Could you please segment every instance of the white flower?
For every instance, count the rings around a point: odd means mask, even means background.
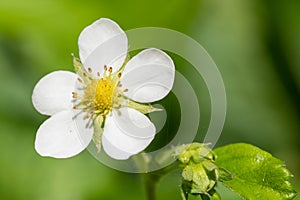
[[[43,77],[35,86],[32,97],[33,105],[40,113],[50,116],[38,129],[35,142],[35,149],[40,155],[58,158],[65,158],[73,156],[84,150],[92,140],[100,147],[101,144],[106,153],[114,159],[125,159],[144,150],[148,146],[155,136],[155,126],[143,113],[153,112],[153,107],[146,103],[153,102],[161,99],[169,93],[173,84],[175,71],[173,61],[166,53],[154,48],[144,50],[127,62],[128,46],[128,41],[125,33],[116,23],[109,19],[101,18],[83,30],[80,35],[78,40],[80,59],[83,65],[76,58],[74,63],[77,74],[66,71],[55,71]]]

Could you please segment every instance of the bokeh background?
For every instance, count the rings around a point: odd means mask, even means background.
[[[300,122],[300,1],[238,0],[180,0],[166,1],[154,0],[150,1],[134,0],[123,1],[111,0],[87,0],[83,1],[35,0],[0,0],[0,152],[0,199],[7,200],[87,200],[144,199],[144,190],[139,175],[122,173],[109,168],[98,162],[86,151],[73,158],[61,160],[40,157],[35,151],[33,146],[36,132],[39,126],[46,118],[35,111],[31,103],[31,93],[36,82],[47,73],[57,70],[72,70],[71,52],[78,54],[77,39],[82,29],[100,17],[108,17],[118,22],[123,29],[152,26],[169,28],[186,34],[202,44],[217,64],[224,80],[228,102],[228,111],[224,130],[218,142],[218,146],[235,142],[247,142],[258,146],[270,152],[275,156],[284,160],[295,176],[292,181],[298,192],[300,188]],[[171,54],[177,67],[190,81],[198,93],[202,110],[198,141],[209,123],[209,98],[204,84],[200,77],[193,77],[189,67],[182,59]],[[158,199],[180,199],[179,190],[180,181],[179,172],[175,172],[163,178],[158,187]],[[228,190],[222,188],[224,199],[241,199]]]

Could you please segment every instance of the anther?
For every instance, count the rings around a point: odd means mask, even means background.
[[[122,74],[120,71],[118,74],[118,78],[120,78]]]
[[[107,67],[108,66],[104,65],[104,70],[107,71]]]
[[[77,78],[77,80],[81,83],[83,83],[83,80],[81,78]]]
[[[73,98],[77,98],[78,96],[79,95],[75,92],[72,92],[72,96]]]
[[[100,77],[100,72],[97,72],[97,76]]]
[[[84,71],[83,73],[83,76],[86,77],[87,77],[87,75]]]
[[[120,83],[119,82],[118,87],[122,87],[122,84]]]
[[[73,106],[73,110],[74,108],[75,110],[79,108],[77,106]]]
[[[112,67],[110,67],[109,70],[110,73],[112,73]]]
[[[90,68],[88,68],[88,72],[91,73],[92,73],[92,69]]]
[[[124,89],[123,92],[128,92],[128,89]]]

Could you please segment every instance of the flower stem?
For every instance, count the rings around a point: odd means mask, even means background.
[[[146,195],[146,199],[149,200],[156,200],[156,186],[159,181],[161,177],[175,170],[178,170],[180,167],[177,162],[175,162],[168,166],[158,170],[154,172],[149,172],[149,163],[150,163],[149,158],[147,158],[146,154],[142,153],[135,157],[134,156],[136,167],[139,169],[143,172],[147,172],[149,173],[145,173],[141,174],[145,189]]]
[[[146,199],[149,200],[156,200],[156,186],[158,182],[160,177],[150,173],[145,173],[147,174],[143,174],[143,179],[145,187],[146,193]]]

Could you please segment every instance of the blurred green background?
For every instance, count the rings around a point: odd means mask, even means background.
[[[111,0],[87,0],[83,1],[35,0],[20,1],[16,0],[0,0],[0,125],[1,129],[0,150],[0,199],[7,200],[87,200],[144,199],[144,191],[139,176],[115,171],[96,161],[87,151],[73,158],[61,160],[40,157],[35,151],[33,146],[36,132],[39,126],[47,117],[42,116],[35,111],[31,103],[31,93],[36,82],[47,73],[57,70],[72,70],[71,52],[78,54],[77,39],[82,29],[100,17],[107,17],[116,21],[125,30],[133,28],[150,26],[170,28],[187,34],[204,46],[216,63],[223,77],[227,93],[228,107],[226,123],[218,145],[222,145],[234,142],[250,142],[270,152],[275,156],[284,160],[296,177],[292,180],[298,192],[300,188],[300,122],[300,1],[238,0],[182,0],[166,1],[154,0],[150,1],[134,0],[123,1]],[[176,171],[164,178],[158,186],[158,199],[180,199],[179,193],[180,177]],[[200,124],[199,132],[206,131],[209,115],[209,103],[203,103],[201,116],[204,120]],[[173,55],[177,67],[185,74],[189,75],[189,69],[182,60]],[[192,77],[188,77],[201,96],[207,97],[207,91],[197,84],[198,80]],[[224,199],[240,199],[229,191],[225,191]]]

